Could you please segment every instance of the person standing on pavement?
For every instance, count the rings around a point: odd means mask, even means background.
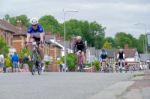
[[[12,57],[11,61],[13,65],[13,70],[12,68],[13,72],[16,71],[14,72],[19,71],[19,65],[18,67],[19,63],[19,58],[16,52],[15,52],[13,56]]]
[[[0,54],[0,73],[4,71],[3,70],[5,62],[4,55],[2,54]]]

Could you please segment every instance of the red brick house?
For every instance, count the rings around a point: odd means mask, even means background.
[[[3,37],[8,44],[10,48],[12,45],[13,36],[15,33],[15,31],[11,28],[10,23],[7,27],[7,22],[3,20],[0,19],[0,36]]]
[[[15,26],[14,26],[6,21],[1,19],[0,20],[0,26],[3,28],[0,32],[1,36],[4,37],[4,38],[9,45],[10,48],[15,48],[17,51],[18,53],[21,49],[22,47],[23,49],[25,40],[26,36],[25,34],[26,32],[26,28],[21,25],[21,21],[17,21],[17,25]]]

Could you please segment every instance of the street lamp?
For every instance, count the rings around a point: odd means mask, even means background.
[[[77,10],[64,10],[63,8],[64,21],[64,63],[66,67],[67,65],[67,60],[65,59],[67,59],[66,55],[67,56],[66,51],[67,47],[66,49],[66,21],[65,23],[66,19],[66,15],[67,13],[71,13],[78,12]]]
[[[134,25],[142,25],[144,27],[145,37],[145,52],[147,55],[147,36],[146,38],[147,32],[147,28],[146,24],[142,23],[138,23]]]

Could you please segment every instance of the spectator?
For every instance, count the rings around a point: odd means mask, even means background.
[[[14,72],[19,71],[19,65],[18,67],[19,63],[19,58],[16,52],[15,52],[13,56],[12,57],[11,61],[13,65],[13,70],[12,68],[13,72],[16,71]]]
[[[26,53],[23,59],[23,62],[24,64],[29,62],[29,58],[27,54]]]
[[[0,54],[0,72],[3,72],[4,65],[5,61],[4,56],[3,54]],[[4,72],[5,72],[5,71],[4,70]]]

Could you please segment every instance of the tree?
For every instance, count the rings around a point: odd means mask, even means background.
[[[7,14],[6,14],[4,19],[10,22],[11,24],[16,26],[18,20],[21,21],[22,25],[27,27],[27,25],[28,27],[30,23],[29,22],[29,18],[25,15],[21,15],[13,17],[11,17]]]
[[[111,49],[112,48],[111,43],[110,43],[107,41],[106,41],[103,46],[104,49]]]
[[[9,50],[9,46],[8,45],[2,37],[0,37],[0,53],[5,55],[6,56]]]
[[[133,46],[133,42],[131,37],[130,36],[132,35],[129,35],[123,32],[120,32],[115,35],[115,40],[116,46],[121,46],[119,47],[123,48],[125,44],[128,44],[130,48],[131,47]]]
[[[137,46],[138,52],[143,53],[145,50],[145,35],[141,34],[143,35],[140,35],[137,41]]]
[[[66,27],[66,39],[68,40],[73,39],[71,38],[78,35],[82,36],[81,24],[83,24],[81,22],[75,19],[71,19],[71,20],[65,22],[65,27],[66,25],[65,29]],[[64,23],[60,25],[63,25],[61,26],[63,30],[64,28]],[[64,31],[62,31],[62,34],[64,34]]]
[[[53,16],[49,15],[46,15],[44,16],[39,19],[39,23],[43,26],[45,31],[50,31],[54,33],[56,33],[60,32],[60,26],[58,22]]]
[[[105,42],[109,42],[110,43],[112,48],[116,48],[116,46],[114,38],[110,37],[105,37],[107,38],[104,38],[103,42],[103,46]]]
[[[9,14],[6,14],[4,18],[6,21],[9,21],[10,17]]]
[[[92,41],[91,42],[92,46],[95,46],[97,48],[101,48],[102,46],[102,42],[105,36],[105,29],[106,28],[102,27],[103,26],[99,24],[95,21],[90,23],[90,28],[89,26],[90,30],[90,33]]]
[[[106,29],[104,28],[99,24],[96,22],[95,21],[90,23],[87,21],[80,21],[75,19],[71,19],[71,20],[65,22],[66,26],[66,36],[67,40],[70,40],[73,36],[77,36],[78,35],[82,36],[83,40],[86,40],[88,45],[93,47],[95,46],[97,48],[101,48],[102,46],[102,42],[105,34],[104,30]],[[64,28],[64,24],[62,24],[61,27]],[[64,34],[63,32],[62,30],[62,34]]]

